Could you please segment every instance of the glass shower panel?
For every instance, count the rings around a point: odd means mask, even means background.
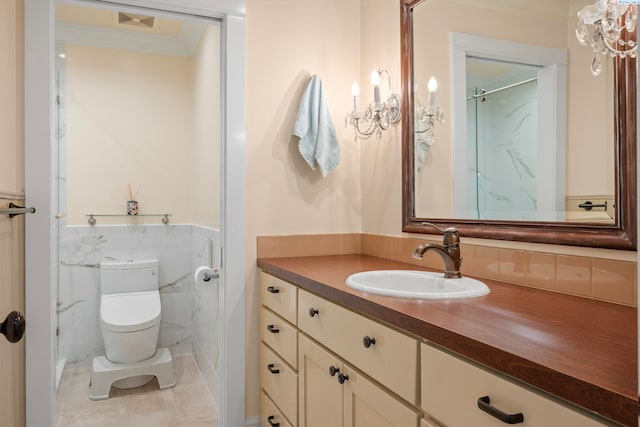
[[[537,154],[537,85],[536,80],[491,94],[482,102],[478,102],[477,156],[478,178],[477,184],[479,217],[485,219],[499,219],[528,220],[535,219],[537,208],[536,204],[537,182],[536,173],[538,161]]]

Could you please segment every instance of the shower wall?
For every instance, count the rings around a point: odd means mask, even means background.
[[[537,218],[537,191],[538,155],[537,85],[535,81],[488,95],[485,101],[469,101],[477,105],[468,109],[468,124],[475,129],[476,140],[468,146],[475,148],[475,156],[469,156],[469,168],[470,172],[469,194],[475,193],[479,219],[495,219],[532,220]]]
[[[67,368],[90,366],[93,357],[105,354],[99,320],[100,304],[99,267],[100,261],[152,258],[160,260],[159,274],[162,312],[159,347],[168,347],[173,355],[184,354],[205,353],[213,371],[217,372],[218,339],[213,324],[217,325],[218,299],[218,281],[213,281],[206,285],[196,286],[193,276],[194,266],[206,264],[220,265],[219,230],[191,225],[104,225],[90,226],[69,226],[61,228],[60,239],[60,292],[58,304],[59,324],[59,342],[61,356],[67,359]]]

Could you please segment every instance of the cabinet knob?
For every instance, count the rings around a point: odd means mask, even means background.
[[[267,419],[268,422],[271,427],[279,427],[280,425],[280,423],[274,421],[275,417],[276,416],[268,416]]]
[[[376,343],[376,339],[368,336],[364,336],[363,339],[363,344],[365,348],[369,348]]]
[[[342,373],[339,373],[338,376],[338,381],[340,384],[344,384],[345,382],[349,380],[349,376]]]
[[[275,369],[275,364],[269,364],[268,363],[267,368],[272,374],[279,374],[280,372],[280,370],[276,368]]]
[[[485,396],[478,398],[477,403],[478,407],[483,411],[489,414],[498,419],[504,423],[509,424],[516,424],[524,422],[524,418],[522,413],[511,414],[507,414],[495,407],[490,404],[490,400],[489,396]]]
[[[268,288],[267,286],[267,291],[273,294],[278,294],[280,292],[279,289],[273,286],[269,286]]]
[[[275,325],[271,324],[267,326],[267,330],[272,333],[275,334],[279,333],[280,332],[278,328]]]
[[[329,368],[329,372],[330,376],[334,377],[336,374],[340,372],[339,368],[336,367],[331,365]]]
[[[309,315],[310,317],[314,317],[319,314],[319,313],[318,309],[311,307],[309,310]]]

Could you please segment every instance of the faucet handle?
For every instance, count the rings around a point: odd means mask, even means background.
[[[439,227],[432,223],[426,222],[422,222],[421,225],[426,225],[431,227],[435,229],[444,235],[451,233],[456,233],[457,229],[454,227],[449,227],[445,229],[443,229]]]
[[[454,227],[450,227],[443,229],[439,227],[434,224],[427,222],[423,222],[422,225],[426,225],[431,227],[435,229],[444,235],[443,242],[444,247],[448,247],[459,244],[459,234],[458,230]]]

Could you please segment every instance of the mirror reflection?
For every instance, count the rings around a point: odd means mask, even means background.
[[[614,64],[611,58],[603,58],[599,77],[592,74],[593,48],[581,45],[576,37],[577,13],[591,0],[558,0],[534,3],[522,0],[505,2],[470,0],[431,0],[422,2],[413,8],[413,75],[414,109],[417,113],[425,106],[435,102],[444,117],[444,123],[435,123],[433,140],[424,139],[417,119],[414,136],[414,216],[418,218],[440,218],[494,220],[582,222],[609,225],[616,224],[616,191],[614,89]],[[428,82],[433,75],[437,80],[437,95],[429,91]]]

